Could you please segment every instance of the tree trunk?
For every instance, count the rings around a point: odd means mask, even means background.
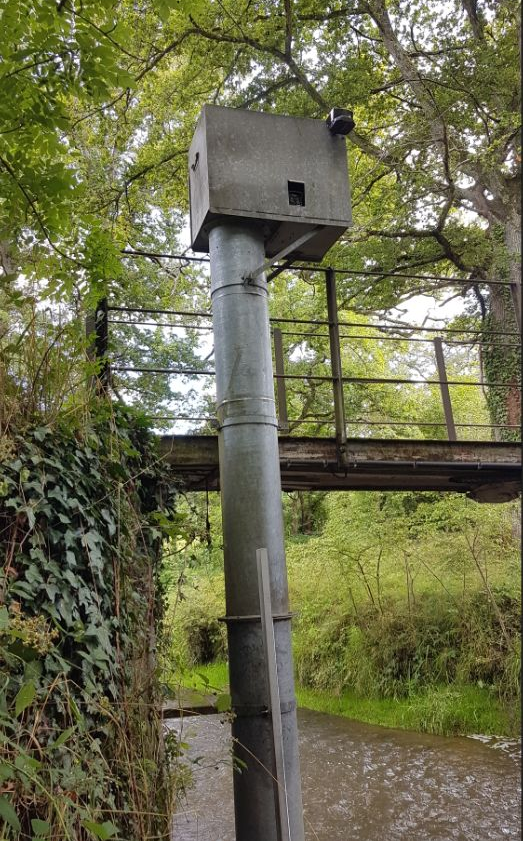
[[[513,296],[508,286],[494,286],[491,288],[489,313],[485,321],[484,345],[482,351],[485,379],[488,386],[488,381],[508,384],[502,387],[490,386],[487,390],[487,402],[493,423],[507,426],[494,431],[496,440],[514,440],[518,438],[521,419],[520,364],[520,350],[515,346],[521,343],[516,335],[500,336],[490,335],[491,332],[501,331],[513,334],[519,331]],[[520,275],[520,252],[521,218],[516,208],[509,214],[503,230],[502,255],[495,258],[492,279],[505,281],[517,285],[517,290],[521,290]]]

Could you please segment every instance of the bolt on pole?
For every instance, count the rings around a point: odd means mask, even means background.
[[[243,771],[234,774],[236,841],[280,841],[280,816],[274,783],[277,773],[267,680],[264,639],[262,632],[257,561],[257,550],[266,548],[270,564],[270,598],[272,606],[281,716],[281,736],[287,794],[290,841],[303,841],[304,834],[287,581],[285,561],[279,460],[266,278],[262,273],[246,283],[245,277],[263,264],[265,255],[263,232],[248,222],[222,221],[210,229],[211,289],[215,352],[226,598],[230,680],[233,714],[232,731],[235,757],[242,763]]]

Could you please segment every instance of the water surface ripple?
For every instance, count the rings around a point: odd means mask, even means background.
[[[520,776],[516,745],[513,741],[501,744],[492,739],[434,736],[368,725],[340,717],[300,709],[298,716],[307,841],[497,841],[520,838]],[[234,830],[229,725],[222,723],[218,715],[170,723],[178,730],[182,727],[182,739],[190,744],[189,757],[199,761],[193,765],[194,785],[174,818],[172,841],[234,841]]]

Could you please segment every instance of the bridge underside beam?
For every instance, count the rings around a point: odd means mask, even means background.
[[[339,469],[335,439],[302,437],[279,437],[279,447],[282,490],[318,490],[447,491],[467,493],[479,501],[502,502],[515,498],[521,489],[521,449],[519,444],[505,443],[407,440],[349,439],[346,448],[346,467]],[[212,436],[162,436],[161,443],[163,456],[187,491],[219,490],[218,439]]]

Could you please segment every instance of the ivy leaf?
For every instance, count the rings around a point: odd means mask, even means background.
[[[6,797],[0,794],[0,816],[12,827],[15,832],[20,832],[21,828],[20,822],[16,813],[13,807]]]
[[[15,713],[17,717],[32,703],[36,695],[36,690],[33,681],[27,681],[20,689],[15,698]]]
[[[94,835],[94,836],[102,841],[106,841],[117,833],[117,827],[112,823],[108,821],[101,823],[86,820],[82,822],[84,827]]]
[[[231,701],[232,703],[231,695],[227,693],[223,693],[218,695],[216,699],[216,708],[219,713],[225,712],[231,710]]]
[[[23,506],[18,510],[25,513],[27,517],[30,529],[34,528],[35,523],[36,519],[32,506]]]
[[[66,743],[70,737],[75,731],[76,727],[70,727],[63,731],[53,743],[49,745],[49,749],[54,749],[59,747]]]
[[[42,767],[42,763],[38,760],[24,753],[20,753],[15,759],[14,763],[16,768],[22,773],[26,775],[28,774],[28,772],[37,770]]]
[[[31,824],[32,830],[35,836],[41,837],[45,837],[49,835],[51,830],[51,827],[49,822],[38,819],[32,819]]]
[[[0,608],[0,632],[6,630],[9,625],[9,616],[7,608],[5,606]]]
[[[10,779],[14,776],[14,772],[11,766],[4,763],[0,764],[0,784],[6,780]]]
[[[50,431],[48,427],[38,427],[34,430],[33,435],[36,440],[40,442],[44,440],[44,438],[48,435]]]

